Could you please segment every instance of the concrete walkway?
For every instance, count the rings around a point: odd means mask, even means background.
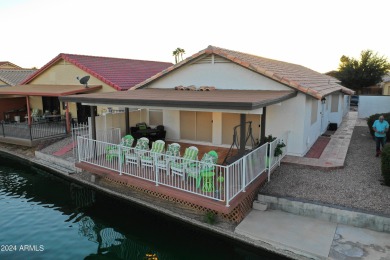
[[[318,219],[318,218],[296,215],[285,211],[269,209],[265,211],[252,210],[246,218],[236,227],[235,232],[236,233],[258,241],[266,242],[283,251],[290,251],[309,258],[318,259],[355,259],[390,260],[390,233],[379,232],[369,229],[356,227]],[[328,169],[343,168],[347,152],[355,125],[366,126],[366,121],[357,118],[357,112],[350,111],[344,119],[337,131],[332,136],[330,141],[325,149],[319,158],[306,158],[291,156],[286,156],[282,162],[287,163],[304,165],[317,168]]]
[[[335,132],[331,137],[331,139],[319,158],[311,158],[292,156],[286,156],[282,159],[282,163],[286,163],[304,165],[313,167],[317,168],[330,169],[344,168],[344,163],[350,142],[353,131],[355,125],[358,120],[357,118],[358,114],[354,111],[350,111],[344,118],[342,122],[338,128]]]
[[[236,227],[235,233],[257,240],[270,243],[274,247],[284,251],[291,251],[299,255],[315,259],[363,259],[381,260],[390,259],[390,234],[381,232],[324,221],[313,218],[300,216],[277,210],[272,210],[262,211],[252,210],[248,216]]]

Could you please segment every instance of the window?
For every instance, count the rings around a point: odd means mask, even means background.
[[[332,96],[331,105],[331,112],[338,112],[339,99],[339,95],[335,94],[337,95],[333,94]]]
[[[150,109],[149,112],[149,125],[157,126],[158,125],[163,125],[163,112],[160,108],[160,110],[154,110]]]

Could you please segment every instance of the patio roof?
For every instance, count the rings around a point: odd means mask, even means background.
[[[49,96],[56,97],[75,94],[79,93],[83,93],[97,90],[102,88],[102,85],[89,86],[86,88],[82,85],[18,85],[11,87],[4,87],[0,88],[0,95],[8,95],[31,96]]]
[[[297,96],[297,91],[292,90],[280,91],[256,90],[225,90],[203,91],[188,91],[169,89],[140,89],[123,92],[100,93],[66,96],[60,97],[60,101],[78,102],[86,104],[101,105],[147,107],[152,107],[159,108],[163,107],[176,108],[188,108],[220,110],[234,110],[249,111],[271,105],[291,98]]]

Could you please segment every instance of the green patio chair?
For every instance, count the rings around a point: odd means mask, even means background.
[[[198,160],[198,148],[194,146],[192,146],[187,148],[186,148],[185,152],[182,158],[180,158],[178,162],[172,162],[170,168],[173,174],[175,174],[180,175],[184,180],[184,177],[186,169],[189,165],[190,164],[194,162],[192,161]]]
[[[125,156],[126,163],[135,164],[135,165],[139,165],[140,158],[145,152],[149,150],[149,139],[145,137],[141,137],[143,138],[138,139],[136,145],[133,149],[128,149],[130,150],[126,151]]]
[[[161,169],[166,171],[167,175],[169,175],[169,163],[175,160],[175,157],[180,157],[180,148],[181,148],[180,144],[176,143],[170,143],[172,144],[168,144],[167,150],[164,156],[161,156],[161,157],[157,159],[156,164],[157,170]]]
[[[149,151],[147,155],[145,155],[141,156],[141,166],[153,167],[154,165],[154,157],[156,154],[158,155],[163,153],[165,149],[165,141],[159,140],[158,140],[154,142],[153,141],[151,150]]]
[[[194,163],[190,164],[188,168],[186,170],[187,177],[191,177],[196,179],[196,187],[199,188],[203,173],[212,172],[214,172],[218,159],[218,155],[216,151],[212,150],[207,153],[204,154],[200,162],[198,163]]]
[[[115,158],[118,158],[119,154],[119,150],[117,145],[109,145],[111,146],[107,146],[105,150],[106,150],[106,160],[110,161]],[[120,146],[124,146],[124,149],[122,149],[122,160],[124,159],[123,156],[126,150],[126,148],[131,148],[133,144],[134,140],[133,136],[131,135],[126,135],[121,139]]]

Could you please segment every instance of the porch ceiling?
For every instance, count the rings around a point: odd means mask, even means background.
[[[65,96],[60,97],[60,101],[76,102],[97,105],[150,107],[159,108],[163,107],[174,108],[190,108],[207,109],[230,110],[238,110],[249,111],[275,104],[294,97],[297,95],[297,91],[292,90],[280,91],[258,90],[224,90],[202,91],[190,91],[167,89],[139,89],[123,92],[99,93]]]
[[[86,88],[82,85],[18,85],[16,86],[8,87],[4,87],[0,88],[0,96],[7,95],[31,96],[51,96],[56,97],[75,94],[80,93],[84,93],[100,89],[103,87],[101,85],[89,86]]]

